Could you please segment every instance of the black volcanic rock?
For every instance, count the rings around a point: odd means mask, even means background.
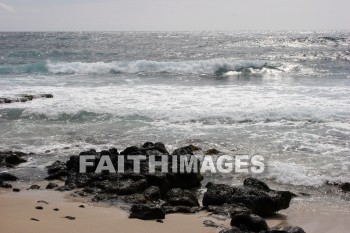
[[[277,191],[269,189],[267,185],[259,181],[252,178],[247,178],[250,179],[246,181],[244,186],[237,186],[233,187],[228,185],[222,184],[218,184],[208,183],[206,187],[208,188],[203,198],[203,205],[208,206],[212,205],[215,206],[219,206],[225,204],[234,204],[246,207],[252,211],[252,213],[262,216],[267,216],[272,214],[282,209],[288,208],[291,200],[295,195],[288,191]],[[256,186],[252,185],[256,183]]]
[[[155,186],[151,186],[147,188],[143,193],[144,197],[148,200],[153,201],[158,201],[161,197],[161,195],[159,187]]]
[[[161,208],[144,205],[133,205],[131,209],[131,213],[129,217],[130,218],[135,218],[143,220],[150,220],[163,219],[165,218],[165,214],[163,210]]]
[[[193,153],[194,151],[192,146],[186,146],[184,147],[178,148],[173,151],[172,155],[193,155]]]
[[[66,163],[59,161],[55,161],[54,163],[48,166],[47,167],[49,176],[44,179],[48,180],[64,180],[64,177],[67,176],[67,167]]]
[[[7,158],[6,156],[5,162],[8,164],[15,165],[13,166],[23,163],[28,161],[24,159],[19,156],[20,155],[14,154],[9,155]]]
[[[46,189],[54,189],[58,187],[58,184],[51,182],[47,184]]]
[[[11,168],[25,162],[27,162],[27,160],[22,157],[27,156],[29,155],[27,154],[22,152],[16,151],[0,151],[0,167],[3,166],[9,167]]]
[[[11,174],[6,172],[2,172],[1,174],[0,172],[0,180],[3,181],[17,181],[18,179],[17,177]]]
[[[167,193],[166,198],[167,204],[169,204],[171,206],[181,206],[196,207],[200,206],[197,198],[192,192],[178,188],[173,188],[175,189],[172,189]]]
[[[340,187],[343,191],[348,192],[350,192],[350,183],[344,183],[340,185]]]
[[[208,155],[216,155],[222,153],[220,151],[213,148],[208,150],[207,150],[205,154]]]
[[[55,161],[54,163],[48,166],[47,167],[48,171],[47,169],[49,175],[62,171],[65,171],[67,168],[66,163],[59,161]]]
[[[234,216],[233,216],[230,224],[240,229],[240,230],[247,231],[257,232],[264,231],[268,230],[269,227],[264,219],[256,215],[242,214],[238,214]]]

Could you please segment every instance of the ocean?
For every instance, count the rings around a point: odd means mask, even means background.
[[[266,158],[268,170],[260,178],[279,185],[294,187],[319,188],[333,182],[349,182],[350,156],[350,32],[309,32],[17,32],[0,32],[0,97],[14,97],[24,94],[52,93],[53,99],[38,99],[23,103],[0,104],[0,150],[15,150],[38,153],[27,162],[15,169],[20,176],[26,177],[37,168],[43,169],[37,176],[45,178],[45,167],[55,161],[89,148],[102,149],[115,147],[121,150],[125,147],[150,141],[165,143],[170,151],[183,145],[193,144],[205,150],[215,148],[228,155],[243,154],[251,155],[259,154]],[[238,177],[234,174],[221,175],[212,178],[233,184]]]

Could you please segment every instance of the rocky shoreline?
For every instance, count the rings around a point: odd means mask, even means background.
[[[173,155],[191,155],[201,148],[191,145],[179,148],[169,153],[163,143],[146,142],[142,147],[133,146],[126,148],[119,153],[117,149],[113,148],[99,152],[92,150],[82,152],[78,155],[71,156],[67,162],[56,161],[47,167],[48,176],[46,178],[49,182],[46,188],[61,191],[73,191],[75,195],[87,198],[94,202],[116,201],[129,204],[130,218],[161,221],[167,214],[176,213],[194,213],[204,210],[214,215],[231,219],[231,228],[221,230],[222,233],[258,232],[275,233],[303,233],[303,229],[297,226],[289,226],[269,228],[264,218],[272,215],[280,210],[288,208],[292,199],[296,195],[289,191],[280,191],[274,190],[260,180],[253,178],[246,178],[241,186],[232,186],[224,184],[209,183],[205,185],[207,189],[201,201],[198,196],[198,189],[202,184],[203,174],[191,172],[186,174],[168,172],[162,173],[158,171],[150,173],[145,163],[141,163],[141,173],[137,174],[131,171],[133,164],[125,159],[125,173],[113,173],[103,172],[99,174],[94,173],[96,166],[88,169],[87,173],[79,173],[79,156],[93,155],[98,162],[102,155],[108,155],[111,159],[114,166],[118,166],[117,156],[144,155],[147,159],[150,155],[159,156],[168,156],[170,167]],[[26,158],[31,155],[19,152],[6,151],[8,152],[0,152],[0,166],[11,168],[27,161]],[[0,188],[13,188],[9,181],[18,181],[17,177],[9,173],[0,173]],[[217,227],[214,223],[207,222],[203,224],[213,227]],[[28,189],[40,189],[39,185],[32,185]],[[55,180],[64,181],[64,185],[59,186]],[[341,188],[346,191],[348,184],[341,184]],[[21,191],[16,188],[12,191]]]

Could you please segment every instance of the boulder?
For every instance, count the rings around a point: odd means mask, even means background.
[[[213,148],[208,150],[207,150],[205,154],[208,155],[216,155],[222,153],[220,151]]]
[[[169,191],[166,196],[166,202],[171,206],[181,206],[196,207],[200,206],[197,198],[192,192],[178,188],[174,188]]]
[[[342,190],[342,191],[346,192],[350,192],[350,183],[344,183],[340,185],[340,187]]]
[[[135,218],[143,220],[150,220],[163,219],[165,218],[165,214],[163,210],[160,208],[151,206],[143,205],[133,205],[131,209],[131,213],[129,217],[130,218]]]
[[[207,187],[207,191],[204,195],[203,200],[203,205],[208,206],[212,205],[215,206],[219,206],[225,204],[236,204],[247,208],[252,211],[252,213],[262,216],[268,216],[282,209],[288,208],[291,200],[295,195],[288,191],[277,191],[269,189],[267,185],[257,180],[251,180],[254,178],[250,178],[246,182],[247,185],[233,187],[228,185],[222,184],[218,184],[208,183],[206,187]],[[253,182],[257,184],[257,186],[253,186]]]
[[[178,148],[173,151],[172,155],[193,155],[194,150],[192,149],[195,149],[191,146],[186,146],[184,147]]]
[[[147,188],[143,193],[144,196],[147,200],[152,201],[159,201],[161,197],[160,189],[156,186],[151,186]]]
[[[0,151],[0,167],[3,166],[9,167],[11,168],[25,162],[27,162],[28,161],[24,159],[23,156],[28,156],[28,154],[22,152],[16,151]]]
[[[264,231],[268,230],[269,228],[265,220],[262,218],[256,215],[250,214],[252,215],[246,214],[238,214],[234,216],[233,215],[231,222],[231,226],[234,226],[240,229],[240,230],[247,231],[257,232]]]
[[[49,182],[46,187],[46,189],[54,189],[58,187],[58,184],[51,182]]]
[[[0,172],[0,180],[3,181],[17,181],[18,179],[17,177],[11,174],[6,172],[2,172],[1,174]]]
[[[48,166],[47,167],[48,170],[47,171],[49,175],[60,172],[65,172],[67,169],[66,163],[65,163],[61,161],[55,161],[54,163]]]
[[[66,163],[59,161],[55,161],[54,163],[48,166],[47,167],[47,171],[49,175],[49,176],[44,179],[48,180],[64,180],[67,175],[67,167]]]
[[[24,159],[19,156],[20,155],[14,154],[12,154],[10,155],[7,157],[6,156],[5,162],[8,164],[16,166],[17,165],[28,161]]]

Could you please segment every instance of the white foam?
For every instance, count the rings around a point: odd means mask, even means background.
[[[348,127],[347,119],[349,115],[348,102],[346,98],[325,98],[321,100],[312,96],[326,94],[337,96],[337,93],[345,93],[348,89],[325,87],[289,86],[280,85],[268,86],[249,86],[231,85],[219,88],[215,86],[197,86],[197,87],[177,85],[112,85],[114,86],[91,87],[48,87],[44,86],[7,89],[2,90],[7,97],[17,93],[38,93],[38,89],[54,95],[53,99],[37,99],[29,103],[14,103],[10,105],[1,105],[0,109],[24,109],[20,117],[29,117],[33,115],[43,115],[50,119],[55,119],[63,114],[74,116],[83,112],[98,114],[110,114],[116,117],[139,116],[145,117],[155,120],[165,120],[169,122],[188,121],[212,121],[213,123],[238,122],[251,121],[255,122],[288,120],[293,121],[314,121],[329,122],[336,121],[340,127],[343,123]],[[309,95],[313,91],[313,95]]]
[[[285,64],[267,64],[266,62],[256,61],[237,61],[228,59],[226,60],[208,60],[186,61],[173,62],[161,61],[150,61],[146,60],[130,61],[98,62],[93,62],[89,63],[83,62],[47,62],[46,66],[49,72],[56,74],[104,74],[112,72],[133,73],[139,73],[143,72],[150,73],[158,73],[163,72],[181,74],[210,74],[225,73],[229,75],[234,74],[242,74],[242,68],[254,75],[261,74],[271,74],[294,71],[297,65]]]
[[[278,161],[274,161],[270,163],[267,174],[266,173],[264,177],[272,179],[279,183],[285,184],[289,184],[299,186],[303,186],[320,187],[328,182],[333,183],[341,183],[350,181],[350,177],[345,176],[341,175],[336,175],[332,176],[330,172],[327,175],[318,173],[314,168],[308,167],[299,163],[298,164],[294,163],[287,163]]]

